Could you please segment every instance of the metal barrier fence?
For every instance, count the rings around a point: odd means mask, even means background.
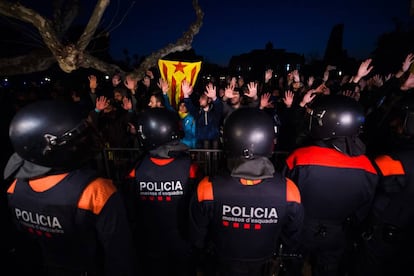
[[[98,168],[106,177],[110,178],[115,182],[123,181],[128,174],[135,166],[140,159],[144,156],[145,152],[139,148],[105,148],[101,157],[97,160],[98,164]],[[197,164],[202,173],[202,174],[212,176],[216,174],[226,166],[225,156],[222,149],[189,149],[189,153],[193,161]],[[280,167],[284,159],[287,155],[287,152],[279,151],[276,151],[272,157],[272,161],[275,165],[276,169]]]

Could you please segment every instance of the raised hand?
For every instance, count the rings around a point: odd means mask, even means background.
[[[130,75],[128,75],[125,80],[124,82],[125,88],[126,86],[129,90],[134,91],[136,90],[137,86],[137,79]]]
[[[255,99],[253,100],[257,99],[257,85],[259,85],[255,82],[250,82],[247,84],[248,90],[248,91],[244,94],[250,98]]]
[[[89,77],[88,75],[89,82],[89,86],[92,92],[95,92],[96,89],[98,84],[97,83],[97,77],[94,75],[90,75]]]
[[[230,99],[234,97],[234,93],[233,95],[234,91],[235,85],[231,83],[225,88],[225,92],[224,97],[228,99]]]
[[[317,88],[312,91],[315,93],[323,93],[329,88],[323,83],[321,84],[320,84]]]
[[[214,101],[217,99],[216,86],[215,86],[211,83],[209,83],[206,87],[205,95],[206,95]]]
[[[286,93],[285,94],[283,98],[283,101],[286,107],[289,108],[292,106],[294,97],[294,93],[290,90],[288,90],[284,92]]]
[[[307,91],[304,95],[301,102],[300,101],[300,106],[303,107],[309,103],[314,99],[316,95],[315,90],[314,90],[310,89],[312,90]]]
[[[151,70],[147,70],[146,73],[146,75],[150,77],[150,79],[153,79],[154,77],[154,75],[152,71]]]
[[[185,78],[183,81],[182,79],[181,86],[181,90],[183,93],[184,98],[189,98],[189,97],[192,93],[193,92],[193,88],[190,83],[191,82],[188,82]]]
[[[163,94],[167,94],[169,89],[169,85],[168,81],[162,78],[160,78],[157,84],[160,89],[162,90]]]
[[[265,93],[261,96],[260,100],[260,104],[259,108],[261,109],[268,108],[272,108],[274,107],[273,103],[270,99],[271,95],[270,93]]]
[[[122,99],[123,103],[122,106],[124,109],[130,111],[128,110],[132,110],[132,103],[131,99],[130,99],[127,97],[123,97],[123,101]]]
[[[390,80],[393,75],[394,74],[390,73],[386,75],[385,74],[384,80],[386,81]]]
[[[364,77],[370,73],[374,67],[371,65],[372,59],[367,59],[361,63],[356,76],[353,78],[353,82],[358,83],[360,79]]]
[[[96,103],[95,107],[97,110],[102,111],[109,106],[109,102],[105,96],[101,96],[96,99]]]
[[[402,64],[402,71],[405,72],[409,70],[411,65],[414,61],[414,55],[413,53],[409,53],[406,57]]]
[[[373,76],[372,79],[372,85],[377,86],[375,87],[380,87],[382,86],[384,82],[381,75],[377,74]]]
[[[267,69],[265,72],[265,83],[266,83],[272,78],[273,74],[273,70],[271,69]]]

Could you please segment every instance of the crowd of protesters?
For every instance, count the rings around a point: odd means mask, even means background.
[[[59,98],[76,102],[83,113],[91,114],[109,147],[115,148],[122,147],[128,148],[134,146],[134,139],[130,137],[133,120],[132,114],[125,116],[127,112],[136,115],[147,108],[164,106],[177,112],[183,119],[183,138],[188,139],[193,148],[221,148],[221,129],[226,118],[232,111],[241,107],[257,107],[265,110],[272,115],[279,130],[277,149],[283,151],[290,151],[305,142],[307,129],[306,113],[315,97],[331,94],[345,94],[362,104],[366,112],[367,121],[364,139],[369,152],[376,153],[389,143],[375,138],[378,132],[390,136],[385,120],[391,104],[400,91],[409,87],[411,78],[409,69],[413,61],[413,54],[408,54],[398,72],[390,72],[386,75],[374,74],[375,70],[371,64],[372,60],[368,59],[362,62],[353,75],[340,75],[333,73],[336,67],[328,65],[322,75],[316,73],[304,75],[297,69],[276,77],[271,69],[264,71],[262,79],[247,80],[242,76],[227,76],[224,81],[210,80],[192,87],[185,79],[182,83],[182,98],[179,105],[171,106],[168,96],[169,85],[167,80],[161,79],[155,70],[149,70],[140,82],[134,74],[123,76],[119,73],[114,74],[109,84],[99,80],[95,75],[85,76],[85,82],[72,88],[69,93],[63,88],[58,86],[25,88],[24,92],[11,88],[3,88],[2,101],[8,112],[9,116],[27,103],[46,98]],[[130,101],[129,105],[124,104],[125,99]],[[94,111],[100,115],[90,113]]]
[[[401,63],[401,68],[396,72],[390,72],[386,75],[376,74],[371,59],[363,60],[352,75],[341,75],[333,74],[335,67],[328,64],[322,75],[314,74],[305,75],[299,70],[293,70],[277,78],[271,69],[264,71],[262,79],[247,80],[241,76],[229,76],[223,81],[212,80],[194,87],[185,79],[181,84],[182,98],[177,106],[172,106],[168,95],[169,83],[152,70],[148,70],[140,82],[132,73],[124,76],[118,73],[113,75],[110,85],[102,85],[95,75],[85,76],[86,89],[74,89],[67,95],[57,88],[49,92],[32,89],[31,93],[23,94],[9,89],[2,94],[2,110],[8,110],[2,125],[2,132],[7,138],[8,122],[19,109],[32,102],[42,99],[59,99],[76,102],[80,113],[87,117],[97,129],[105,142],[106,148],[138,148],[142,146],[137,139],[136,121],[145,110],[152,108],[164,108],[176,113],[180,120],[180,140],[191,149],[223,149],[223,127],[226,121],[235,110],[242,108],[255,108],[263,110],[272,118],[276,132],[275,150],[285,152],[287,156],[299,149],[310,145],[309,126],[313,111],[313,104],[318,99],[331,95],[342,95],[361,105],[365,118],[363,131],[358,134],[361,141],[356,151],[371,159],[387,154],[399,146],[401,141],[396,134],[401,126],[395,122],[396,105],[407,95],[412,93],[414,86],[414,74],[409,70],[414,62],[414,54],[408,53]],[[277,160],[275,156],[272,160],[276,170],[282,172],[282,165],[286,160]],[[359,275],[358,269],[350,269],[344,273]],[[342,152],[347,152],[350,156],[359,155],[348,148]],[[349,259],[349,267],[361,260]],[[11,153],[5,152],[4,165]],[[302,176],[296,175],[298,187]],[[295,178],[290,167],[289,177]],[[14,247],[4,242],[6,249]],[[410,180],[407,185],[414,185]],[[392,265],[401,265],[397,262]]]

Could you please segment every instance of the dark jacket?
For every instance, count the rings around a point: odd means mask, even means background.
[[[219,139],[220,135],[220,128],[223,111],[223,104],[220,98],[218,98],[214,101],[212,103],[207,111],[201,108],[198,108],[195,106],[190,98],[184,98],[187,108],[191,115],[195,118],[196,122],[196,136],[198,140],[212,140]]]
[[[196,196],[192,201],[191,212],[192,240],[195,245],[202,248],[207,241],[207,236],[210,236],[214,244],[219,258],[223,260],[238,261],[250,261],[265,260],[271,258],[277,251],[282,242],[289,243],[297,239],[300,231],[303,217],[302,208],[300,204],[300,195],[295,184],[290,180],[276,174],[274,177],[255,181],[223,175],[210,178],[206,177],[200,182]],[[286,237],[284,241],[281,236]]]
[[[64,272],[85,273],[92,275],[135,275],[134,262],[135,257],[132,245],[132,235],[129,227],[123,200],[110,179],[96,178],[94,172],[87,170],[77,170],[73,172],[47,176],[31,180],[18,179],[10,186],[7,192],[13,219],[18,229],[39,245],[44,264],[50,271],[56,271],[57,275]]]

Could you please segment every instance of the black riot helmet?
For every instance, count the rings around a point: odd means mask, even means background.
[[[328,139],[332,138],[357,136],[361,133],[365,118],[363,107],[358,102],[352,98],[344,95],[326,95],[318,98],[312,105],[312,110],[310,126],[310,130],[311,136],[315,139]]]
[[[223,131],[223,138],[224,148],[228,157],[236,158],[241,157],[248,159],[251,159],[257,156],[270,157],[273,152],[275,144],[276,130],[272,117],[266,112],[256,108],[249,108],[240,108],[233,111],[225,121]]]
[[[93,150],[100,150],[102,143],[97,138],[95,129],[87,122],[77,106],[71,102],[55,100],[41,100],[27,105],[18,111],[10,123],[9,133],[10,139],[16,153],[23,159],[38,165],[55,169],[70,169],[82,165],[83,162],[91,158],[93,153],[98,153]]]
[[[169,142],[174,141],[179,139],[179,119],[178,114],[165,108],[150,108],[145,110],[141,113],[138,116],[137,126],[136,127],[139,140],[143,146],[145,150],[151,150]]]

